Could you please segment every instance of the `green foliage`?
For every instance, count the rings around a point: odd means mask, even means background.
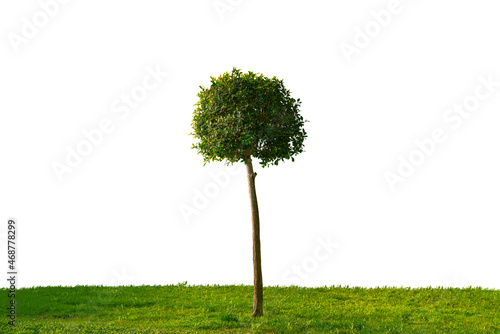
[[[250,72],[244,74],[234,67],[231,73],[227,72],[217,78],[211,76],[211,85],[208,89],[200,86],[201,90],[198,94],[199,100],[195,105],[196,109],[193,116],[192,125],[194,138],[200,140],[192,146],[203,155],[205,164],[211,161],[243,162],[245,158],[251,156],[260,159],[260,164],[264,167],[289,159],[294,160],[293,156],[303,152],[303,142],[307,136],[303,127],[305,122],[299,112],[301,101],[290,96],[290,91],[285,88],[283,81],[274,77],[270,79],[262,75]]]
[[[261,318],[252,318],[249,312],[252,302],[253,287],[244,285],[232,286],[191,286],[184,282],[176,285],[160,286],[124,286],[114,287],[92,286],[22,288],[17,290],[17,325],[13,328],[7,324],[8,288],[0,289],[0,301],[4,310],[4,319],[0,323],[0,333],[223,333],[374,333],[468,333],[473,334],[500,333],[500,291],[477,288],[421,288],[417,289],[397,288],[322,287],[318,288],[288,287],[264,287],[266,313]]]

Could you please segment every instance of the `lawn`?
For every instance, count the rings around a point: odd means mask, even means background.
[[[0,328],[0,333],[472,333],[500,333],[500,291],[477,288],[458,289],[454,288],[383,288],[333,287],[313,288],[291,287],[264,287],[264,317],[251,319],[253,286],[190,286],[186,284],[164,286],[128,286],[112,287],[94,286],[22,288],[16,291],[17,325],[7,325],[9,300],[7,289],[0,289],[3,313]]]

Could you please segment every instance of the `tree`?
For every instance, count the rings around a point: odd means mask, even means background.
[[[243,74],[239,69],[233,68],[232,72],[227,72],[217,78],[211,76],[211,85],[208,89],[200,85],[199,101],[195,104],[196,108],[193,114],[192,124],[194,138],[200,140],[191,147],[204,157],[204,165],[211,161],[225,161],[227,165],[242,161],[246,166],[252,218],[254,281],[253,317],[263,316],[263,286],[261,264],[260,229],[258,206],[255,185],[255,178],[257,174],[253,169],[252,157],[259,159],[262,167],[268,167],[286,159],[294,160],[294,156],[303,152],[303,143],[307,135],[303,128],[305,122],[299,113],[300,99],[295,100],[284,86],[283,81],[274,77],[270,79],[262,75],[251,72]]]

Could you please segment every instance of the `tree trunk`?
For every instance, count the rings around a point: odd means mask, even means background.
[[[252,317],[259,317],[263,315],[263,285],[261,265],[260,233],[259,215],[255,185],[255,178],[258,173],[254,173],[251,159],[251,155],[245,158],[245,163],[247,171],[247,175],[251,207],[252,217],[253,250],[254,281],[254,286],[253,309]]]

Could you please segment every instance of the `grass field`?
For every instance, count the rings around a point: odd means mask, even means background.
[[[132,286],[112,287],[92,286],[23,288],[16,291],[17,323],[14,327],[7,324],[9,299],[7,289],[0,289],[3,312],[0,329],[0,333],[472,333],[500,333],[500,291],[477,288],[456,289],[432,288],[411,289],[407,288],[377,288],[373,289],[341,287],[307,288],[293,287],[264,287],[264,317],[255,319],[251,318],[253,286],[189,286],[185,284],[164,286]]]

